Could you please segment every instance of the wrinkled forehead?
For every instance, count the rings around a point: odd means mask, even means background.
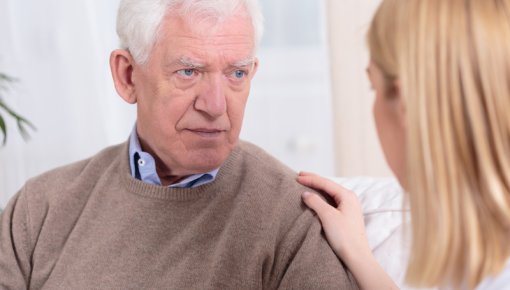
[[[242,14],[234,14],[218,21],[210,22],[210,20],[184,18],[182,15],[170,14],[165,17],[161,24],[160,34],[157,41],[150,54],[150,59],[155,61],[166,67],[170,66],[179,65],[186,67],[203,68],[248,67],[252,66],[256,62],[255,53],[255,43],[253,35],[254,33],[250,18]]]

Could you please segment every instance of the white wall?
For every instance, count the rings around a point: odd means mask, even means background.
[[[389,176],[391,173],[385,161],[378,142],[372,114],[373,93],[370,89],[370,84],[366,76],[365,70],[369,61],[369,57],[366,42],[366,34],[372,16],[381,0],[327,0],[328,24],[328,34],[330,46],[330,56],[332,83],[332,93],[334,116],[335,175],[340,176],[355,176],[359,175],[378,176]]]
[[[302,170],[314,171],[326,175],[333,175],[334,169],[332,134],[332,120],[329,65],[327,50],[326,27],[324,2],[315,0],[261,0],[266,20],[266,30],[259,54],[261,64],[253,83],[253,87],[247,109],[242,137],[259,145],[283,161],[297,171]]]

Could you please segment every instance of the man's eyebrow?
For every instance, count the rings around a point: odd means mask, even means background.
[[[206,65],[198,61],[197,61],[185,56],[182,56],[177,60],[173,62],[173,64],[177,64],[190,68],[204,68]],[[251,56],[244,59],[235,62],[230,65],[231,67],[240,68],[244,67],[251,66],[255,63],[256,59],[255,57]]]
[[[243,67],[251,66],[255,63],[256,59],[256,58],[251,56],[239,61],[235,62],[230,66],[240,68]]]
[[[178,59],[177,63],[182,65],[186,67],[195,68],[201,68],[205,67],[205,65],[188,57],[183,56]]]

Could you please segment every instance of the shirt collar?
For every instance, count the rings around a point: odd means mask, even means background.
[[[130,135],[129,144],[129,155],[131,174],[133,177],[139,179],[144,182],[156,185],[161,185],[161,180],[157,174],[155,160],[152,155],[142,150],[137,134],[136,127],[136,123]],[[168,186],[174,188],[191,188],[200,186],[214,181],[219,171],[219,167],[209,172],[196,174],[189,176],[177,183]]]

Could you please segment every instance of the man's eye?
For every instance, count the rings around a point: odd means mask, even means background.
[[[183,69],[176,72],[178,73],[178,74],[184,77],[188,77],[188,78],[193,76],[195,73],[195,69]]]
[[[246,72],[242,70],[237,70],[235,71],[234,71],[233,75],[235,79],[241,79],[245,77],[246,76]]]

